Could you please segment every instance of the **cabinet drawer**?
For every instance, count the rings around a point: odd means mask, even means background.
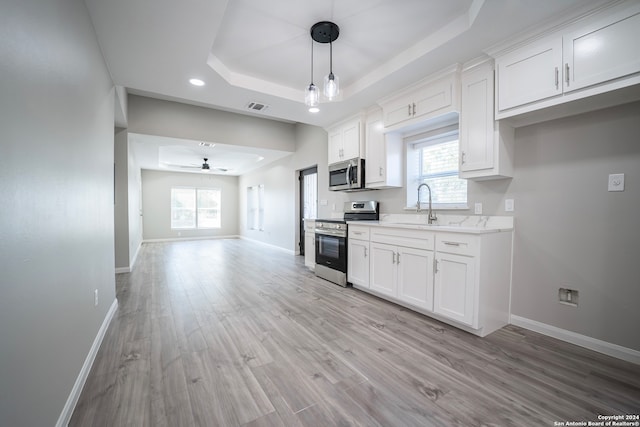
[[[434,250],[434,233],[429,231],[406,229],[398,229],[382,227],[371,229],[370,238],[372,242],[376,242],[418,249],[430,250]]]
[[[435,238],[436,242],[436,251],[440,252],[463,255],[470,256],[476,256],[479,248],[478,237],[472,235],[453,233],[438,233]]]
[[[362,240],[369,241],[370,237],[370,228],[368,227],[358,226],[348,225],[348,238],[351,239]]]

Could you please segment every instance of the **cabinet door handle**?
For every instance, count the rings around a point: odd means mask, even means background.
[[[416,114],[416,105],[415,103],[411,104],[413,105],[413,111],[412,115],[415,116]]]
[[[555,83],[556,89],[559,89],[559,71],[558,67],[555,67]]]
[[[379,167],[379,176],[383,176],[383,168],[381,167]]]
[[[461,164],[464,165],[466,160],[465,161],[466,152],[464,151],[462,151],[461,156]]]
[[[434,267],[435,273],[438,273],[438,260],[434,258]]]
[[[364,232],[357,231],[353,231],[353,234],[358,235],[362,235],[363,233]]]
[[[568,63],[565,63],[565,69],[566,77],[565,75],[566,83],[567,87],[569,87],[570,81],[570,68]]]
[[[396,253],[394,252],[392,252],[392,264],[395,264],[396,262]]]
[[[412,111],[411,108],[412,108],[411,104],[408,104],[408,116],[411,116],[412,115]]]
[[[454,246],[458,247],[462,244],[458,242],[443,241],[444,244],[450,246]]]
[[[400,253],[397,253],[397,264],[400,264]]]
[[[364,247],[364,256],[366,259],[367,255],[367,249],[368,248]]]

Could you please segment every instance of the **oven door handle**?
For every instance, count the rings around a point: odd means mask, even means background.
[[[345,231],[337,230],[327,230],[315,229],[315,233],[318,235],[322,235],[340,237],[346,237],[346,233]]]

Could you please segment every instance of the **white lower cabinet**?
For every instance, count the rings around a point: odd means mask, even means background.
[[[369,241],[350,239],[349,238],[348,243],[347,266],[348,264],[347,280],[350,284],[368,288],[369,284]]]
[[[434,308],[434,282],[433,278],[434,252],[426,250],[400,247],[386,244],[371,242],[371,284],[370,288],[376,292],[396,298],[401,301],[432,312]]]
[[[304,220],[304,250],[305,266],[312,270],[315,270],[315,220]]]
[[[398,254],[396,266],[398,273],[398,299],[413,305],[429,311],[433,311],[433,262],[434,256],[433,252],[419,249],[405,248],[398,248]]]
[[[371,242],[370,287],[373,291],[395,298],[401,301],[431,312],[433,308],[433,251],[422,249],[399,246],[376,242]],[[401,239],[407,239],[403,235]]]
[[[349,240],[349,281],[359,288],[426,314],[480,336],[484,336],[508,324],[509,314],[512,237],[512,232],[473,233],[429,231],[388,226],[358,226],[358,240]],[[349,236],[353,235],[350,227]]]
[[[370,288],[380,293],[394,297],[397,297],[397,273],[395,267],[396,247],[382,243],[370,242],[371,251],[370,268]]]
[[[435,258],[436,262],[434,289],[434,312],[475,328],[478,328],[476,312],[476,295],[475,259],[471,257],[444,253],[437,253]]]

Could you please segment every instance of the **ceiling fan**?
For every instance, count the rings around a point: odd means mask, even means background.
[[[211,166],[208,162],[209,158],[203,158],[204,163],[203,161],[202,165],[193,164],[189,165],[166,164],[166,166],[187,169],[199,169],[204,172],[209,172],[213,170],[221,172],[226,172],[230,170],[227,168]]]

